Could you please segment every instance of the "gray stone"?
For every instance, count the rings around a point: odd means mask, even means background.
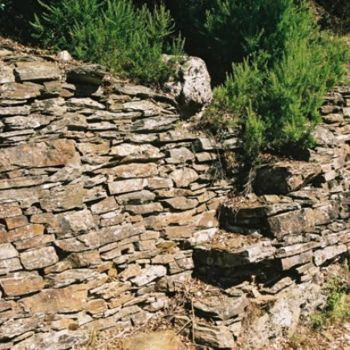
[[[134,179],[132,180],[127,180],[119,181],[108,184],[108,187],[110,194],[115,195],[131,192],[139,191],[144,189],[146,188],[148,183],[146,179]]]
[[[9,243],[4,243],[6,244],[0,244],[0,260],[8,259],[13,258],[18,256],[18,252],[17,251],[13,246],[13,245]]]
[[[62,330],[57,332],[37,333],[12,347],[13,350],[20,350],[24,349],[29,350],[67,350],[86,343],[89,341],[89,332],[80,331]]]
[[[20,259],[25,269],[30,270],[40,269],[57,263],[59,259],[54,247],[44,247],[38,249],[27,251],[20,254]]]
[[[10,83],[15,82],[13,67],[4,65],[1,65],[0,70],[0,84]]]
[[[33,61],[31,62],[20,62],[16,63],[15,72],[16,77],[21,81],[42,81],[59,79],[61,77],[61,73],[56,64],[48,62],[42,61]]]
[[[106,74],[106,70],[103,66],[95,64],[86,64],[75,67],[71,68],[67,71],[67,80],[69,83],[88,84],[95,85],[99,85],[102,83],[103,79]]]
[[[188,57],[180,59],[184,62],[182,62],[177,66],[179,79],[165,83],[165,87],[178,101],[182,109],[188,114],[193,114],[208,104],[209,104],[212,98],[211,81],[205,62],[201,59],[197,57]],[[165,62],[175,58],[170,56],[164,56]]]
[[[214,295],[210,296],[203,295],[200,299],[196,299],[193,303],[193,306],[197,314],[202,317],[211,318],[222,320],[227,320],[235,317],[243,313],[248,304],[248,300],[245,296],[237,297],[230,297],[223,295],[218,296]]]
[[[165,267],[161,265],[153,265],[151,266],[144,268],[146,269],[141,270],[140,275],[132,279],[131,282],[138,286],[138,287],[143,286],[157,279],[166,275],[167,271]]]
[[[178,169],[174,171],[170,174],[171,179],[174,181],[177,187],[188,187],[191,183],[196,181],[199,177],[196,171],[190,168],[181,168],[183,169]]]
[[[193,331],[194,331],[194,337],[196,343],[201,345],[208,346],[215,349],[231,349],[235,347],[235,342],[233,336],[227,327],[223,326],[215,326],[207,324],[201,323],[195,323]]]

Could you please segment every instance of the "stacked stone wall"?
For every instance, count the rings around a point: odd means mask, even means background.
[[[255,210],[227,204],[220,211],[221,225],[228,230],[258,230],[258,246],[229,252],[228,262],[224,267],[215,260],[215,250],[201,244],[220,238],[217,210],[227,194],[233,190],[236,178],[223,179],[218,176],[222,169],[221,152],[233,152],[238,146],[236,137],[229,138],[221,146],[201,132],[194,131],[190,124],[181,120],[173,98],[148,88],[120,81],[105,73],[102,67],[91,65],[66,65],[55,58],[2,49],[0,55],[0,349],[67,349],[77,344],[86,342],[91,331],[95,332],[117,326],[124,328],[139,326],[161,316],[170,301],[169,296],[176,291],[176,283],[183,283],[195,273],[199,276],[204,273],[209,280],[214,270],[224,280],[238,266],[252,266],[258,262],[276,258],[286,270],[297,265],[308,277],[319,266],[348,252],[350,238],[348,217],[350,114],[350,94],[347,90],[332,94],[323,110],[327,123],[318,128],[319,146],[312,154],[309,163],[294,166],[300,170],[290,171],[286,165],[261,169],[256,181],[257,192],[270,193],[269,187],[257,182],[263,177],[287,193],[294,192],[293,196],[268,195],[254,200]],[[243,312],[247,303],[244,297],[232,315]]]

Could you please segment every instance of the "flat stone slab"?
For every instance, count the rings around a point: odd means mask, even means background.
[[[284,161],[262,167],[257,170],[256,176],[253,185],[254,191],[258,194],[285,194],[302,188],[318,175],[322,172],[320,165],[315,163],[294,161]]]
[[[186,350],[185,345],[181,341],[179,337],[172,331],[159,331],[161,332],[143,333],[130,337],[123,342],[123,349],[126,350]]]
[[[55,80],[61,78],[61,73],[57,65],[54,63],[42,61],[35,61],[31,62],[20,62],[16,63],[15,74],[17,79],[22,82],[27,81],[40,81]]]
[[[243,248],[230,251],[229,249],[227,250],[217,249],[204,246],[198,246],[194,248],[194,257],[195,265],[199,266],[203,265],[224,268],[224,269],[247,265],[260,262],[265,260],[274,259],[274,254],[276,250],[271,241],[266,240],[247,246]]]

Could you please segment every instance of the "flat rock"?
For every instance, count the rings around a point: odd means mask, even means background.
[[[42,61],[34,61],[30,62],[20,62],[16,63],[15,72],[16,78],[22,82],[25,81],[40,81],[55,80],[61,78],[61,73],[57,65],[53,63]]]
[[[195,310],[198,315],[203,317],[221,320],[227,320],[237,316],[244,312],[245,309],[248,304],[248,300],[245,296],[237,297],[230,297],[222,294],[222,295],[204,296],[199,299],[195,300],[193,304]]]
[[[20,258],[23,265],[27,270],[31,270],[40,269],[57,263],[59,259],[54,247],[44,247],[38,249],[27,251],[20,254]]]
[[[138,334],[126,339],[123,343],[123,349],[126,350],[184,350],[186,349],[185,345],[181,342],[180,338],[172,331],[158,331],[160,332],[144,333]]]
[[[146,188],[147,184],[148,183],[146,179],[134,179],[132,180],[127,180],[119,181],[108,184],[108,186],[110,194],[115,195],[131,192],[140,191]]]
[[[2,85],[0,88],[0,98],[10,100],[25,100],[35,98],[40,96],[41,92],[42,86],[38,84],[30,83],[21,84],[17,83],[9,83]]]
[[[211,348],[218,349],[231,349],[235,348],[235,344],[234,339],[232,334],[227,327],[223,326],[215,326],[207,324],[201,323],[196,323],[194,326],[194,336],[196,343],[202,345],[207,346]]]
[[[45,142],[24,144],[13,147],[2,149],[0,156],[0,169],[14,165],[25,167],[38,167],[59,166],[66,165],[78,161],[78,153],[76,152],[74,142],[69,140],[65,140],[57,139],[59,140],[47,141]]]
[[[192,182],[196,181],[199,177],[199,176],[196,171],[190,168],[181,168],[183,169],[178,169],[174,171],[170,174],[171,179],[174,181],[177,187],[185,187],[189,186]]]
[[[254,180],[253,187],[255,192],[260,195],[265,194],[286,194],[293,191],[299,190],[307,184],[318,175],[321,173],[321,168],[319,164],[306,162],[288,161],[283,162],[279,162],[271,166],[270,165],[262,167],[258,169]]]
[[[6,295],[11,297],[16,296],[21,296],[42,290],[44,286],[44,281],[42,277],[36,272],[16,272],[0,278],[0,285],[4,291]]]
[[[106,70],[103,66],[95,64],[86,64],[76,67],[70,68],[67,72],[67,81],[70,83],[86,84],[95,85],[101,85],[103,79],[106,74]]]
[[[80,331],[62,330],[55,332],[37,333],[12,347],[13,350],[20,350],[24,349],[29,350],[66,350],[74,348],[79,345],[87,343],[89,339],[89,332]]]
[[[32,296],[27,297],[22,299],[21,303],[25,308],[33,313],[62,313],[77,312],[83,310],[85,306],[87,299],[87,293],[86,286],[82,285],[73,285],[68,287],[57,289],[46,289]]]
[[[13,83],[15,80],[14,72],[13,67],[10,66],[6,66],[2,64],[0,68],[0,84],[11,83]]]

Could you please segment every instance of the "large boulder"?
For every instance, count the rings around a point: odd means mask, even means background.
[[[176,98],[179,104],[181,112],[186,116],[190,116],[200,111],[202,108],[210,103],[212,99],[211,79],[204,61],[199,57],[182,57],[176,67],[176,76],[164,84],[165,90]],[[164,60],[167,62],[175,58],[172,56],[164,55]]]

